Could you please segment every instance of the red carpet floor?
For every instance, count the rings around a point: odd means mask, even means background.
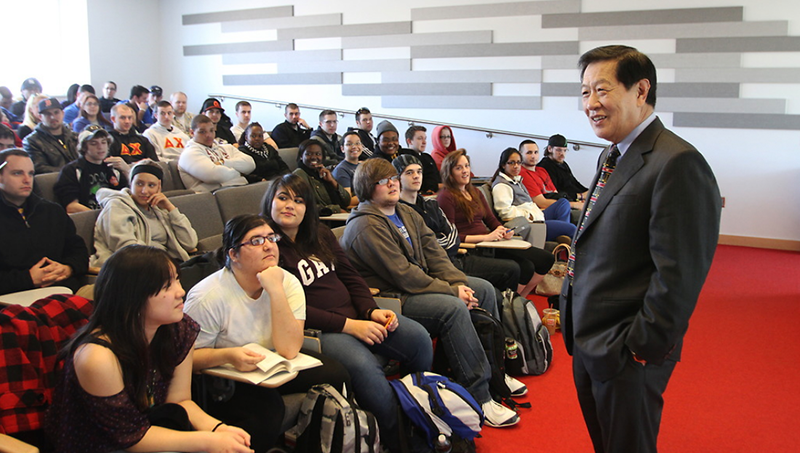
[[[685,340],[682,362],[678,364],[665,394],[665,406],[659,439],[659,451],[670,453],[714,452],[800,452],[800,282],[800,253],[787,252],[720,245]],[[571,377],[571,359],[565,351],[561,334],[557,333],[553,338],[554,358],[551,368],[544,375],[521,378],[531,390],[524,401],[530,401],[534,409],[521,409],[521,422],[515,427],[504,429],[485,428],[477,442],[479,453],[529,452],[548,453],[592,452],[592,448],[579,408]],[[540,310],[546,306],[545,298],[534,297],[535,303]]]

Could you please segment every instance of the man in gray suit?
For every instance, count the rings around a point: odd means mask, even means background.
[[[573,355],[573,372],[580,405],[596,452],[655,452],[663,404],[662,395],[681,352],[682,339],[712,261],[718,237],[721,201],[715,178],[707,162],[693,146],[665,128],[654,112],[656,97],[656,70],[649,58],[635,49],[623,46],[607,46],[590,50],[580,58],[583,106],[595,134],[613,145],[600,155],[598,173],[595,177],[573,243],[573,254],[561,296],[564,341],[569,353]]]

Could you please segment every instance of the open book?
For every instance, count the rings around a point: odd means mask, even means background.
[[[299,371],[321,366],[322,362],[316,358],[300,353],[293,359],[289,360],[272,351],[254,343],[250,343],[242,347],[267,357],[257,364],[258,369],[248,372],[237,371],[229,364],[204,370],[207,374],[270,387],[275,387],[289,381],[295,377]]]

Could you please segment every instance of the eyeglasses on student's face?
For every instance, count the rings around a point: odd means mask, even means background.
[[[276,243],[281,240],[281,235],[273,233],[267,236],[254,236],[248,241],[243,242],[233,247],[234,248],[238,248],[246,245],[257,246],[262,246],[268,241],[272,243]]]
[[[376,182],[375,185],[386,185],[391,181],[396,183],[399,179],[400,177],[399,175],[395,175],[387,178],[384,178]]]
[[[516,161],[516,160],[514,161],[508,161],[507,160],[506,165],[512,166],[516,166],[521,165],[521,161]]]

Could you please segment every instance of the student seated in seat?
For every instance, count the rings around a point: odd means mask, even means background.
[[[298,167],[293,173],[305,180],[313,189],[318,210],[322,213],[324,211],[335,213],[346,211],[350,205],[351,199],[350,193],[335,179],[331,171],[323,165],[323,146],[318,140],[310,139],[300,143],[298,154]]]
[[[247,125],[244,129],[239,139],[239,146],[238,150],[250,156],[255,161],[255,170],[251,173],[245,176],[249,183],[270,180],[290,172],[288,166],[280,156],[278,150],[264,140],[265,133],[260,123],[255,122]]]
[[[522,154],[516,148],[507,148],[501,153],[497,169],[492,179],[492,196],[494,203],[494,207],[503,221],[507,222],[517,217],[522,217],[530,222],[545,221],[547,232],[546,239],[553,242],[559,236],[567,236],[571,239],[576,231],[576,226],[570,223],[570,203],[564,198],[557,200],[543,211],[536,205],[522,181],[521,171],[523,162]]]
[[[263,217],[256,215],[240,215],[228,221],[223,232],[223,245],[216,256],[225,266],[201,281],[190,290],[186,300],[185,312],[200,324],[201,330],[196,343],[194,370],[198,372],[206,368],[229,365],[240,371],[253,371],[264,356],[242,347],[250,343],[256,343],[289,359],[296,357],[303,343],[303,332],[306,315],[306,301],[302,286],[296,277],[278,266],[280,256],[277,243],[282,237],[275,233]],[[270,424],[276,415],[269,403],[274,400],[275,390],[249,384],[234,383],[234,392],[226,402],[208,406],[211,414],[245,420],[250,424],[255,420],[264,420],[263,424]],[[324,361],[322,366],[300,371],[296,378],[280,386],[278,390],[281,394],[304,393],[314,384],[329,383],[341,391],[349,379],[347,371],[336,361],[318,354],[303,351]],[[274,443],[277,432],[253,432],[253,444],[268,445]],[[278,425],[283,415],[279,414]]]
[[[492,400],[489,390],[490,366],[471,321],[469,310],[480,306],[494,315],[498,315],[495,289],[485,280],[467,276],[454,267],[421,216],[411,208],[399,203],[399,177],[394,167],[384,159],[368,159],[357,168],[354,179],[355,192],[361,202],[351,214],[340,242],[351,262],[369,285],[379,289],[384,294],[396,294],[403,302],[403,315],[422,324],[432,336],[438,336],[439,345],[444,348],[456,380],[468,390],[482,406],[488,426],[503,427],[518,424],[519,418],[515,412]]]
[[[216,126],[208,116],[200,114],[192,119],[193,138],[181,154],[178,160],[178,165],[181,178],[186,188],[198,192],[210,192],[223,187],[246,185],[248,182],[244,175],[250,174],[256,167],[253,158],[229,144],[218,144],[215,140]]]
[[[295,175],[285,175],[271,185],[263,200],[262,215],[268,218],[272,229],[283,238],[278,242],[281,266],[299,279],[304,289],[307,302],[307,327],[323,331],[321,342],[323,353],[341,362],[351,374],[356,398],[361,406],[374,414],[379,424],[382,443],[391,451],[400,451],[398,423],[398,401],[384,375],[383,368],[375,354],[400,361],[401,375],[430,369],[433,355],[430,335],[420,324],[408,318],[377,306],[366,283],[354,268],[339,245],[331,229],[319,222],[312,189],[304,180]]]
[[[454,265],[465,274],[481,278],[488,281],[499,290],[511,289],[522,290],[517,286],[520,282],[520,265],[513,260],[486,257],[468,253],[462,255],[458,253],[461,242],[459,233],[455,226],[446,216],[435,199],[425,199],[420,193],[424,180],[424,170],[420,160],[412,155],[402,155],[394,159],[392,164],[400,175],[400,202],[414,209],[424,220],[426,224],[434,233],[439,244],[443,248]]]
[[[184,292],[179,282],[179,270],[165,252],[152,247],[133,245],[116,252],[106,263],[98,276],[95,288],[95,309],[88,322],[66,346],[64,366],[45,420],[45,428],[59,452],[110,452],[115,450],[206,452],[252,452],[248,433],[208,415],[191,400],[192,348],[200,326],[182,312]]]
[[[63,208],[33,193],[34,165],[29,155],[21,149],[12,148],[0,152],[0,294],[4,294],[50,286],[68,286],[75,292],[81,285],[82,276],[87,272],[88,255],[84,241],[76,233],[75,225]]]
[[[129,244],[149,245],[165,250],[172,259],[179,263],[189,259],[189,252],[196,248],[198,238],[187,217],[179,211],[161,191],[161,184],[163,173],[161,167],[148,160],[142,160],[130,169],[131,186],[120,191],[108,189],[98,191],[97,198],[102,209],[97,219],[94,234],[94,243],[96,252],[91,258],[90,266],[100,267],[112,253]]]
[[[67,164],[61,171],[53,189],[58,200],[68,213],[80,212],[101,208],[95,194],[102,188],[119,190],[128,186],[129,165],[119,156],[108,156],[110,143],[114,140],[102,126],[92,125],[79,134],[78,143],[78,159]]]
[[[448,219],[456,225],[462,242],[477,243],[487,241],[500,241],[510,239],[515,233],[508,229],[495,217],[483,196],[471,183],[469,159],[463,150],[458,150],[446,156],[442,164],[442,178],[444,182],[444,188],[437,197],[440,205]],[[514,260],[519,264],[521,272],[521,282],[517,292],[524,297],[530,293],[550,269],[554,261],[553,255],[535,247],[524,250],[502,249],[495,249],[495,257]]]

